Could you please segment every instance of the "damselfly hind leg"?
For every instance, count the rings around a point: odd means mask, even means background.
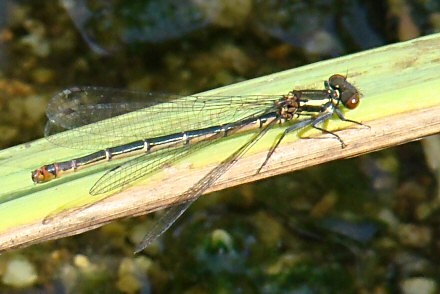
[[[341,146],[341,148],[345,148],[346,146],[346,145],[339,135],[338,135],[333,132],[327,130],[318,126],[318,124],[320,124],[326,121],[331,118],[332,114],[333,113],[326,113],[325,115],[319,116],[312,122],[311,126],[316,129],[321,131],[324,133],[329,134],[333,136],[340,142]]]
[[[280,137],[270,149],[267,155],[265,160],[255,173],[259,174],[262,169],[267,163],[281,142],[287,134],[291,132],[305,127],[313,123],[314,119],[307,119],[295,124],[288,128],[284,130],[284,131]]]

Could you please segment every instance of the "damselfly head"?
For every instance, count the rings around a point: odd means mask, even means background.
[[[335,90],[339,90],[339,98],[343,105],[349,109],[354,109],[359,105],[360,101],[360,95],[358,90],[351,84],[347,81],[345,76],[339,74],[335,74],[330,77],[328,82],[330,87]]]

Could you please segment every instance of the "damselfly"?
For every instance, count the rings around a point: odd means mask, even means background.
[[[170,208],[156,224],[137,248],[137,252],[148,246],[152,241],[170,227],[175,220],[210,186],[226,171],[275,124],[293,120],[300,117],[305,118],[286,128],[281,136],[269,151],[265,161],[257,172],[265,165],[286,134],[308,126],[318,129],[335,137],[344,148],[344,142],[338,135],[318,126],[336,114],[341,120],[362,124],[345,118],[340,108],[356,109],[360,101],[360,95],[357,89],[347,81],[344,76],[335,73],[325,83],[325,90],[293,90],[286,95],[278,96],[259,95],[253,96],[195,96],[180,97],[173,95],[161,95],[93,87],[73,88],[64,91],[53,97],[47,108],[48,123],[45,131],[47,139],[58,145],[74,148],[101,150],[76,159],[45,165],[32,172],[32,180],[36,183],[43,183],[92,165],[118,158],[136,155],[138,156],[105,173],[90,190],[91,195],[106,193],[121,189],[137,180],[210,144],[218,139],[230,134],[255,128],[260,130],[247,142],[217,166],[181,196],[182,203]],[[53,136],[49,136],[60,129],[70,130]],[[108,119],[119,115],[120,120]]]

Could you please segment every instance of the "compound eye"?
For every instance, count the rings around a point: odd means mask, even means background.
[[[346,82],[346,77],[343,76],[339,74],[334,74],[329,78],[329,82],[330,86],[334,89],[341,89],[342,87]]]
[[[358,94],[355,94],[353,95],[347,99],[342,99],[343,103],[348,109],[352,109],[356,108],[359,104],[360,102],[360,98]]]

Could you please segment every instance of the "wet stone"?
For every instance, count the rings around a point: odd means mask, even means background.
[[[27,259],[23,257],[15,257],[8,262],[3,276],[1,281],[6,285],[13,287],[20,288],[27,287],[32,285],[36,282],[38,277],[36,271],[35,266]]]
[[[403,294],[433,294],[437,293],[438,287],[437,283],[433,280],[428,278],[421,277],[417,277],[415,278],[410,278],[405,280],[401,282],[400,287]]]

